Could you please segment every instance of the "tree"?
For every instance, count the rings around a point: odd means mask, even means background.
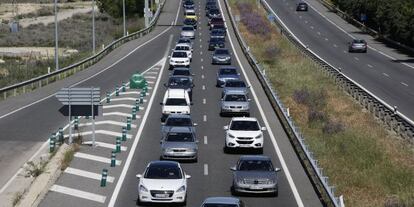
[[[121,18],[123,15],[123,0],[98,0],[97,4],[100,10],[100,11],[108,13],[110,15],[115,18]],[[143,16],[143,11],[145,3],[144,0],[125,0],[125,6],[126,16],[131,17],[131,16],[135,16],[137,15],[141,17]]]

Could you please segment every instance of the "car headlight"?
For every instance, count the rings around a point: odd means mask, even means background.
[[[213,56],[213,59],[217,60],[218,58],[219,57]]]
[[[169,148],[165,148],[164,151],[165,152],[173,152],[173,150]]]
[[[231,138],[235,138],[235,136],[233,136],[233,135],[229,133],[228,136]]]
[[[141,185],[139,187],[139,191],[142,192],[148,192],[148,190],[145,186]]]
[[[261,134],[257,136],[254,138],[257,139],[262,138],[262,134]]]
[[[182,186],[176,191],[177,193],[184,192],[185,192],[186,188],[184,185]]]
[[[190,148],[185,151],[189,152],[196,152],[196,149],[192,148]]]
[[[275,181],[271,179],[269,179],[267,183],[268,184],[275,184]]]

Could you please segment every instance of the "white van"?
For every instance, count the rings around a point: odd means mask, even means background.
[[[164,101],[159,104],[162,106],[162,114],[161,121],[163,121],[167,118],[169,114],[190,114],[190,105],[192,104],[190,100],[188,92],[184,89],[167,89],[164,96],[163,100]]]

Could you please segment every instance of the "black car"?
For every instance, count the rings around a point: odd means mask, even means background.
[[[222,17],[214,17],[216,18],[212,18],[208,23],[210,27],[209,29],[212,30],[210,29],[225,28],[224,25],[224,21]]]
[[[225,42],[224,38],[210,38],[209,43],[209,48],[207,48],[211,51],[216,49],[217,48],[224,48],[225,46]]]
[[[197,20],[196,20],[192,18],[185,18],[183,22],[184,25],[190,25],[194,27],[194,29],[197,29]]]
[[[195,5],[194,7],[194,2],[191,0],[187,0],[183,3],[183,7],[187,9],[194,9]]]
[[[226,34],[226,30],[221,28],[222,29],[217,28],[216,29],[212,29],[210,33],[210,37],[213,38],[225,38]]]
[[[170,76],[167,84],[165,84],[166,87],[174,89],[185,89],[188,93],[191,101],[192,99],[192,90],[194,86],[192,77],[179,75],[177,76]]]
[[[210,11],[208,10],[212,8],[217,8],[217,2],[213,1],[210,1],[206,3],[205,8],[206,12]]]
[[[212,18],[217,17],[221,17],[221,14],[219,9],[217,8],[211,8],[207,11],[209,12],[206,12],[207,17],[211,19]]]
[[[300,2],[297,4],[296,11],[308,11],[308,7],[307,3],[303,2]]]

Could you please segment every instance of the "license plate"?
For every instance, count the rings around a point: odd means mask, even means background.
[[[264,189],[262,187],[254,185],[250,186],[250,189],[257,190],[259,190]]]
[[[167,198],[168,196],[168,194],[155,194],[155,197],[160,198]]]
[[[242,147],[246,147],[246,148],[251,146],[248,144],[241,144],[238,146]]]

